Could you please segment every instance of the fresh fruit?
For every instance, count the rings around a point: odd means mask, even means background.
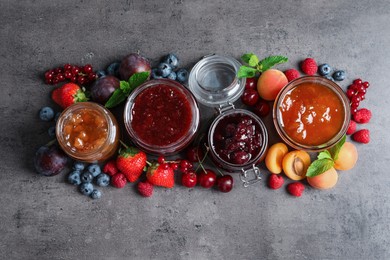
[[[262,98],[268,101],[273,101],[276,97],[282,88],[288,83],[288,79],[287,78],[283,72],[275,69],[269,69],[262,73],[259,78],[257,82],[257,90],[261,98]]]
[[[111,179],[111,185],[117,188],[122,188],[126,185],[127,181],[126,177],[123,173],[119,172],[118,173],[112,176]]]
[[[182,159],[184,160],[180,160],[179,167],[181,172],[184,172],[182,173],[189,171],[187,170],[191,170],[193,166],[193,164],[188,160]]]
[[[92,199],[100,199],[102,195],[101,191],[96,189],[94,189],[90,195]]]
[[[301,69],[304,73],[308,75],[312,75],[316,74],[318,69],[316,61],[312,58],[306,58],[301,64]]]
[[[165,78],[161,75],[161,71],[157,68],[153,68],[151,71],[151,77],[154,79],[160,79]]]
[[[88,99],[85,94],[85,93],[77,84],[71,83],[67,83],[53,91],[51,96],[54,101],[64,109],[77,102],[81,102],[88,101]]]
[[[91,195],[91,193],[92,193],[94,189],[93,184],[88,182],[89,183],[81,183],[81,185],[79,187],[80,192],[84,195],[88,195],[87,196]]]
[[[45,106],[47,107],[42,107],[39,112],[39,118],[43,121],[51,121],[54,117],[54,110],[50,107],[49,107]]]
[[[173,53],[169,53],[169,54],[165,56],[162,60],[163,63],[167,63],[172,69],[177,69],[179,65],[179,61],[178,57],[174,54]]]
[[[131,76],[136,73],[143,72],[151,72],[151,66],[149,61],[144,57],[136,53],[132,53],[124,57],[120,64],[119,71],[120,79],[123,80],[128,81]]]
[[[176,80],[177,79],[177,75],[175,71],[173,71],[166,77],[167,79]]]
[[[345,79],[346,77],[346,72],[343,70],[339,70],[335,71],[332,75],[333,79],[337,81],[341,81]]]
[[[278,174],[272,174],[269,176],[268,183],[269,188],[274,189],[278,189],[282,187],[284,183],[284,180],[282,176]]]
[[[372,114],[370,110],[365,108],[364,108],[357,110],[353,115],[353,120],[357,123],[364,124],[369,122],[372,116]]]
[[[160,186],[168,188],[173,188],[174,186],[174,170],[167,164],[166,163],[162,164],[156,163],[152,163],[148,168],[146,175],[148,181],[152,184],[156,186]]]
[[[104,173],[101,173],[97,176],[96,181],[97,185],[103,187],[108,186],[110,183],[110,177],[109,175]]]
[[[305,188],[303,184],[299,182],[295,182],[287,185],[287,191],[293,196],[300,197],[302,194]]]
[[[271,108],[268,102],[260,98],[259,98],[255,105],[252,108],[251,106],[251,111],[255,113],[258,116],[263,118],[267,116],[269,113]]]
[[[64,152],[55,145],[48,146],[43,146],[38,149],[35,155],[34,160],[34,165],[37,172],[45,176],[54,176],[58,174],[65,169],[68,161],[68,157],[66,156]]]
[[[103,70],[100,70],[96,71],[96,76],[97,78],[101,78],[107,76],[106,72]]]
[[[105,163],[105,165],[103,167],[103,172],[109,175],[110,176],[112,176],[119,172],[119,171],[116,165],[116,159],[113,159]]]
[[[92,84],[90,89],[91,99],[96,102],[104,105],[108,100],[111,96],[114,91],[120,87],[120,82],[118,78],[109,75],[98,79]]]
[[[283,171],[286,175],[288,177],[293,180],[301,180],[305,178],[307,170],[311,162],[311,160],[310,155],[306,152],[302,150],[295,150],[286,154],[283,158],[282,165]]]
[[[352,135],[352,139],[357,142],[366,144],[370,142],[370,131],[367,129],[362,129],[356,132]]]
[[[160,63],[159,65],[158,63],[157,69],[159,70],[159,74],[163,77],[165,78],[172,72],[172,68],[169,64],[165,63]]]
[[[80,178],[82,183],[91,183],[94,177],[89,171],[84,171],[86,172],[81,173]]]
[[[213,187],[216,182],[216,176],[215,172],[209,169],[207,169],[203,171],[198,175],[198,181],[199,185],[203,187],[208,189],[212,187]]]
[[[233,179],[231,175],[224,175],[219,177],[218,176],[216,183],[217,181],[217,186],[219,191],[226,193],[231,191],[233,187],[233,183],[234,183]]]
[[[116,165],[119,171],[123,173],[126,177],[129,182],[133,182],[137,181],[140,176],[143,172],[146,165],[147,156],[146,156],[145,152],[141,151],[134,147],[128,147],[124,149],[120,149],[119,154],[116,160]]]
[[[329,189],[335,186],[338,180],[338,175],[336,170],[333,167],[328,170],[320,174],[313,177],[307,177],[307,180],[310,185],[311,186],[318,189]]]
[[[298,70],[294,69],[289,69],[285,71],[284,72],[284,73],[288,81],[289,82],[300,77],[300,74]]]
[[[192,146],[186,149],[186,158],[189,162],[194,163],[199,162],[203,159],[204,155],[204,154],[202,150],[199,146]]]
[[[147,182],[139,182],[137,185],[137,189],[140,194],[144,197],[151,197],[153,194],[154,186],[150,183],[146,181]]]
[[[93,176],[94,177],[98,176],[101,172],[101,169],[99,165],[97,164],[92,164],[88,166],[87,171],[90,172]]]
[[[325,76],[329,75],[332,70],[331,66],[325,63],[326,64],[322,64],[318,67],[318,71],[321,76]]]
[[[270,172],[274,174],[278,174],[282,172],[283,168],[282,164],[284,156],[288,153],[288,147],[283,143],[274,143],[268,150],[267,154],[265,158],[265,164],[267,168]]]
[[[72,169],[80,172],[84,170],[85,168],[85,163],[77,161],[76,160],[73,164]]]
[[[258,90],[252,89],[245,89],[241,97],[241,100],[243,104],[250,106],[254,106],[258,100],[259,99],[259,95],[257,91]]]
[[[337,170],[348,170],[352,169],[355,165],[358,159],[358,152],[356,147],[353,143],[349,142],[345,142],[339,151],[337,158],[337,159],[334,160],[334,168]]]
[[[256,90],[257,88],[257,78],[253,78],[255,77],[251,78],[246,78],[245,87],[246,91],[248,89],[251,89]]]
[[[80,67],[76,65],[66,64],[62,67],[60,67],[46,71],[44,76],[46,84],[54,85],[66,81],[70,81],[75,83],[84,84],[88,84],[94,81],[97,76],[93,69],[92,65],[88,64]]]
[[[194,170],[189,170],[185,172],[184,171],[181,177],[181,179],[182,185],[188,188],[190,188],[194,187],[197,183],[197,175]]]
[[[114,62],[110,64],[106,69],[107,74],[113,76],[117,78],[119,77],[119,72],[120,62]]]
[[[75,185],[79,185],[81,184],[80,171],[75,170],[71,172],[70,172],[68,176],[68,182],[71,184]]]
[[[353,115],[357,112],[361,101],[363,101],[365,98],[366,93],[369,86],[369,82],[363,82],[362,79],[358,78],[354,80],[352,84],[348,86],[348,88],[346,92],[346,94],[350,101],[351,110],[351,114]]]
[[[182,68],[183,69],[180,69],[176,72],[177,80],[178,81],[181,83],[185,83],[188,79],[188,75],[189,75],[188,71],[186,69]]]
[[[55,126],[52,126],[48,128],[48,132],[47,130],[49,136],[51,137],[55,137],[56,135],[56,130]]]
[[[350,120],[348,128],[346,134],[348,135],[352,135],[356,130],[356,126],[357,128],[356,122],[352,120]]]

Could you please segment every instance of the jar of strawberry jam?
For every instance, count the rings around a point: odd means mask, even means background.
[[[160,155],[170,155],[178,153],[188,146],[194,138],[199,126],[200,115],[197,103],[191,92],[181,84],[175,81],[167,79],[149,80],[135,89],[128,98],[124,111],[124,123],[127,131],[134,143],[143,150],[151,154]]]
[[[290,82],[280,91],[274,103],[273,112],[274,123],[277,131],[280,136],[287,144],[296,149],[316,152],[330,148],[338,142],[345,134],[348,128],[350,117],[350,108],[348,99],[341,88],[334,82],[323,77],[315,76],[305,76]]]
[[[91,163],[101,162],[107,160],[116,153],[119,145],[119,129],[117,121],[111,112],[99,104],[91,102],[80,102],[72,105],[65,109],[60,116],[56,124],[56,134],[59,144],[65,153],[75,160]]]
[[[245,187],[261,179],[260,170],[257,166],[264,158],[267,149],[268,141],[268,135],[264,124],[258,116],[248,110],[235,108],[234,103],[243,93],[245,86],[245,78],[240,79],[236,76],[241,64],[241,63],[231,57],[216,55],[210,55],[201,59],[192,69],[189,76],[189,88],[200,103],[208,107],[215,107],[219,114],[215,117],[208,130],[207,141],[210,156],[212,160],[218,168],[231,172],[239,172]]]

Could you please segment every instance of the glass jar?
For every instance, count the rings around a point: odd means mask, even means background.
[[[149,80],[135,89],[129,96],[124,109],[124,122],[126,129],[132,140],[137,146],[146,152],[156,155],[171,155],[180,152],[192,142],[199,127],[200,115],[197,103],[190,91],[178,82],[167,79]]]
[[[104,107],[96,103],[90,102],[80,102],[72,105],[65,109],[57,120],[56,127],[56,134],[59,145],[65,153],[75,160],[90,163],[95,163],[105,161],[115,154],[119,145],[119,126],[113,114]]]
[[[289,82],[279,93],[274,103],[273,112],[273,118],[274,124],[279,135],[286,143],[295,149],[316,152],[328,149],[340,141],[347,131],[351,115],[350,110],[349,101],[341,88],[334,82],[323,77],[317,76],[305,76]]]

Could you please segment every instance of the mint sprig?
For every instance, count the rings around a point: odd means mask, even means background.
[[[313,177],[321,174],[333,167],[334,167],[335,161],[338,157],[340,150],[344,144],[346,140],[346,136],[344,135],[342,139],[334,146],[328,150],[323,151],[319,153],[316,160],[311,163],[307,170],[306,175],[308,177]]]
[[[247,53],[243,55],[242,54],[241,58],[243,62],[247,64],[248,65],[242,65],[239,69],[238,73],[237,74],[238,78],[250,78],[255,77],[256,73],[261,73],[269,69],[278,64],[284,63],[288,61],[288,58],[283,56],[270,56],[260,60],[259,59],[255,54],[251,53]]]
[[[120,81],[120,87],[113,92],[113,93],[105,105],[106,108],[111,108],[116,106],[120,104],[126,100],[126,99],[134,89],[143,83],[149,78],[150,72],[146,71],[148,72],[142,72],[136,73],[131,76],[128,81]]]

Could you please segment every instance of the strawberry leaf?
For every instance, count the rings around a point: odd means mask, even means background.
[[[240,67],[238,72],[237,75],[238,78],[252,78],[256,75],[257,71],[255,68],[252,68],[244,65]]]
[[[313,177],[321,174],[328,170],[334,166],[334,162],[332,159],[326,158],[322,158],[324,159],[318,159],[312,162],[307,171],[306,176],[309,177]]]
[[[284,63],[288,61],[288,58],[283,56],[270,56],[260,61],[257,67],[257,69],[261,72],[263,72],[269,69],[278,64]]]

